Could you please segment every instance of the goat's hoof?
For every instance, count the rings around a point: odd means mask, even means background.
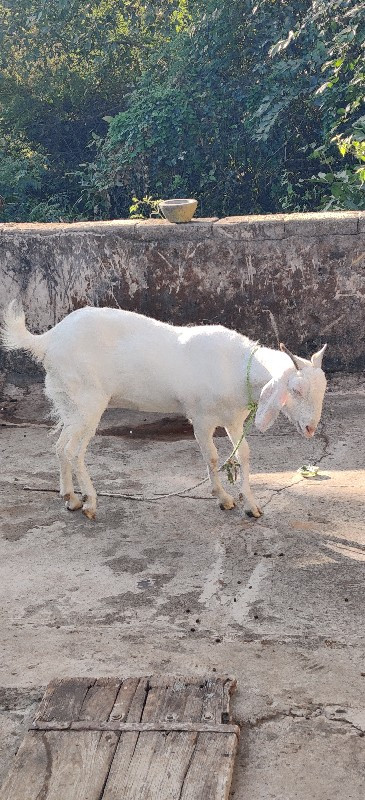
[[[251,509],[245,511],[246,515],[251,518],[256,518],[256,519],[260,518],[263,514],[263,513],[257,506],[255,510]]]
[[[222,502],[220,502],[219,505],[220,509],[224,511],[226,510],[230,510],[236,507],[236,504],[232,497]]]
[[[65,505],[67,510],[72,511],[79,510],[82,506],[82,501],[80,501],[76,496],[72,496],[69,494],[67,494],[63,496],[66,501]]]
[[[95,520],[96,516],[96,511],[91,509],[85,508],[85,506],[82,510],[83,515],[88,519],[91,520]]]

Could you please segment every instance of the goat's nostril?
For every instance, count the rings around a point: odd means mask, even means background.
[[[309,425],[307,425],[306,428],[307,433],[311,436],[313,436],[315,431],[315,428]]]

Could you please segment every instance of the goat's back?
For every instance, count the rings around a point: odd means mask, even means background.
[[[185,413],[198,402],[214,402],[217,395],[232,395],[241,372],[243,352],[248,341],[239,334],[220,326],[175,326],[129,311],[105,308],[86,307],[70,314],[48,332],[45,365],[48,372],[53,373],[55,369],[67,386],[72,387],[76,382],[83,387],[97,387],[110,398],[112,404],[148,411],[179,412]]]

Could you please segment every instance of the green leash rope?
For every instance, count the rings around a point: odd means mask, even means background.
[[[239,468],[239,464],[234,457],[241,443],[251,429],[258,405],[253,398],[250,380],[250,374],[253,357],[259,346],[257,343],[252,349],[249,356],[246,368],[246,384],[248,403],[247,401],[247,406],[249,413],[244,423],[242,435],[228,458],[221,467],[219,471],[225,470],[229,482],[232,484],[237,480]]]
[[[246,384],[247,390],[248,402],[247,406],[249,410],[249,414],[247,419],[245,422],[246,426],[248,422],[252,425],[254,415],[255,415],[258,407],[258,403],[253,400],[250,381],[250,373],[253,357],[255,353],[259,348],[259,346],[257,343],[252,349],[247,363],[246,372]]]

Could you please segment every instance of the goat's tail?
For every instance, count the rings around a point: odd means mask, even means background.
[[[25,323],[25,315],[22,306],[18,304],[14,299],[9,305],[4,314],[4,324],[0,334],[1,342],[6,350],[10,350],[23,349],[30,352],[33,357],[39,361],[43,361],[46,350],[46,344],[45,339],[47,334],[36,335],[27,330]]]

